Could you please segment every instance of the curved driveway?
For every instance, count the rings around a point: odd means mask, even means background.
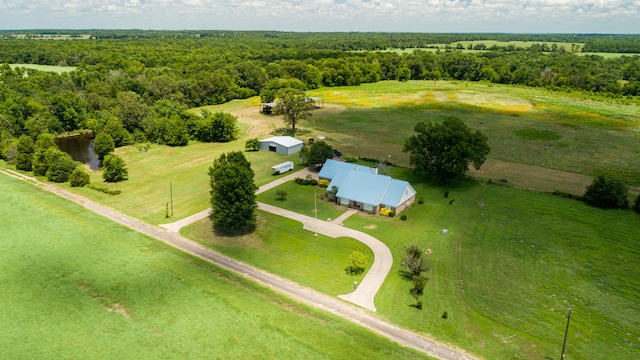
[[[274,206],[258,202],[258,209],[301,222],[304,229],[334,238],[343,237],[349,237],[361,242],[370,248],[374,255],[374,260],[369,270],[361,282],[352,293],[338,296],[341,298],[371,311],[376,311],[374,300],[376,294],[382,285],[392,266],[393,260],[390,250],[385,244],[370,235],[353,229],[347,228],[333,222],[323,221]],[[177,232],[183,227],[206,217],[211,213],[209,208],[198,213],[172,223],[159,225],[166,229]],[[297,177],[305,178],[310,172],[306,169],[292,173],[273,181],[258,188],[257,194],[266,191],[286,182],[293,180]]]
[[[376,238],[362,232],[341,226],[332,222],[318,220],[311,217],[270,205],[262,203],[258,203],[258,209],[301,222],[303,225],[304,229],[334,238],[341,237],[349,237],[361,242],[370,248],[374,254],[374,260],[372,266],[354,292],[346,295],[340,295],[339,297],[369,310],[376,311],[374,303],[374,297],[380,288],[391,268],[393,262],[391,253],[388,247]]]

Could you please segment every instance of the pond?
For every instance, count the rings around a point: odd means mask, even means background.
[[[92,171],[99,171],[99,160],[94,150],[94,143],[90,134],[78,134],[78,135],[56,138],[55,141],[59,148],[70,155],[73,159],[89,166]]]

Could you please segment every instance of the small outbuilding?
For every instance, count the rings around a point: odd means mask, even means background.
[[[260,141],[260,150],[270,151],[275,152],[281,154],[287,155],[296,153],[300,151],[304,145],[304,141],[288,136],[276,136],[274,137],[268,138]]]

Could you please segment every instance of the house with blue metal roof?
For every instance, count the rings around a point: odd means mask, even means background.
[[[330,180],[334,179],[335,175],[338,171],[347,171],[352,170],[360,172],[376,174],[378,173],[377,168],[370,167],[341,161],[330,159],[325,161],[318,175],[320,179],[326,179]]]
[[[396,215],[408,207],[415,201],[416,191],[407,181],[394,179],[389,176],[352,169],[346,170],[340,169],[335,171],[328,187],[329,191],[337,187],[336,197],[339,204],[346,205],[350,207],[369,212],[378,213],[382,207],[393,210]]]

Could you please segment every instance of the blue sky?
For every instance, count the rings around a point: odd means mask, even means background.
[[[280,0],[276,1],[258,0],[30,0],[0,0],[0,29],[157,29],[268,30],[291,31],[371,31],[394,32],[456,32],[601,33],[640,33],[640,0],[388,0]]]

